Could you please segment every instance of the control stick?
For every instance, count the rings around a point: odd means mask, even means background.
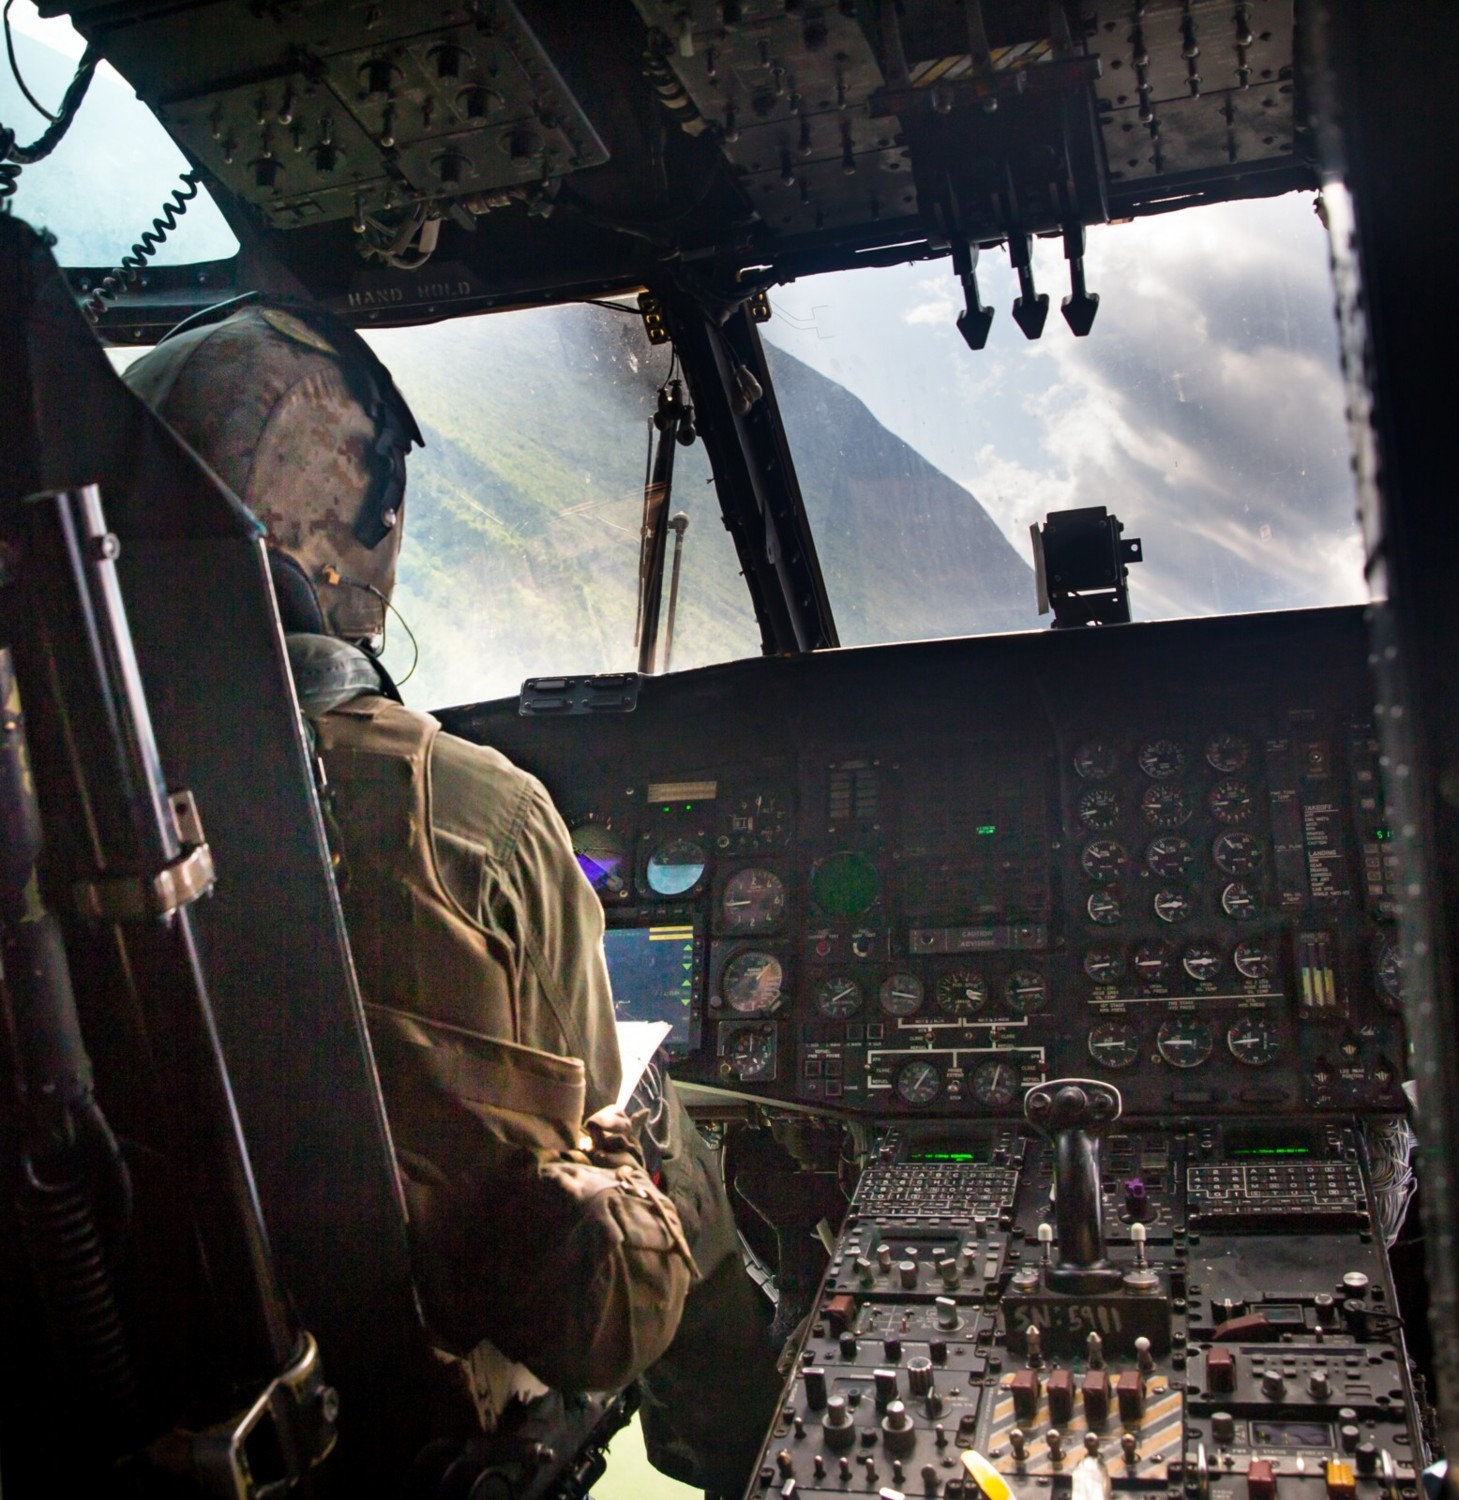
[[[1100,1133],[1120,1116],[1123,1102],[1117,1089],[1101,1081],[1077,1078],[1049,1081],[1030,1088],[1024,1097],[1025,1116],[1032,1125],[1052,1138],[1054,1149],[1055,1212],[1060,1260],[1045,1272],[1045,1284],[1050,1290],[1062,1293],[1089,1294],[1120,1287],[1122,1273],[1105,1258],[1100,1181]]]

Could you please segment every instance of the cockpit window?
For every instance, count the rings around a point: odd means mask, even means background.
[[[639,659],[635,642],[644,493],[658,389],[671,374],[672,350],[649,345],[635,305],[570,305],[483,316],[430,326],[365,332],[411,404],[428,446],[410,455],[405,535],[394,602],[420,645],[419,666],[402,689],[409,703],[426,708],[514,695],[528,676],[634,670]],[[732,542],[725,529],[702,442],[677,447],[669,511],[686,515],[669,667],[675,670],[759,654],[760,636]],[[414,651],[398,619],[391,617],[385,659],[398,676],[409,670]],[[678,540],[671,534],[663,581],[659,660],[662,667]]]
[[[56,236],[55,255],[63,266],[115,266],[159,214],[189,165],[157,120],[114,69],[102,62],[68,134],[49,157],[21,171],[17,193],[8,200],[9,211]],[[66,20],[40,20],[30,0],[17,0],[7,9],[16,63],[27,88],[46,109],[55,111],[73,75],[85,43]],[[156,264],[175,265],[229,258],[237,253],[238,241],[201,186],[153,259]],[[25,146],[40,136],[50,122],[28,102],[9,66],[0,59],[0,121]]]
[[[1102,300],[1090,337],[1075,340],[1058,312],[1069,282],[1060,239],[1035,242],[1035,279],[1051,303],[1042,340],[1028,342],[1009,314],[1019,287],[1003,253],[987,253],[977,267],[982,298],[997,310],[987,348],[971,352],[955,327],[963,296],[947,260],[811,277],[771,292],[774,315],[764,329],[771,369],[841,640],[847,645],[1048,626],[1037,614],[1029,526],[1052,510],[1104,504],[1143,542],[1145,561],[1130,571],[1134,618],[1159,619],[1354,602],[1367,599],[1338,363],[1326,235],[1309,194],[1190,210],[1089,231],[1086,277]]]

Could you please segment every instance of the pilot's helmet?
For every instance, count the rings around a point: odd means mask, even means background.
[[[127,369],[124,377],[265,526],[285,629],[323,630],[351,641],[381,635],[403,530],[406,452],[422,440],[414,420],[383,365],[353,329],[319,309],[287,300],[253,301],[221,316],[185,323]]]

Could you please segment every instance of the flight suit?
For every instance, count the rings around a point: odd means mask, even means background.
[[[602,908],[577,866],[565,827],[541,784],[494,751],[440,732],[438,722],[381,697],[364,653],[330,637],[290,636],[290,658],[330,785],[326,803],[341,895],[410,1210],[419,1286],[435,1333],[457,1356],[483,1425],[490,1425],[520,1381],[519,1363],[559,1390],[612,1388],[645,1370],[645,1437],[655,1465],[683,1480],[728,1494],[742,1487],[778,1390],[759,1297],[746,1274],[716,1161],[669,1087],[654,1133],[665,1201],[624,1139],[598,1136],[590,1153],[578,1150],[583,1118],[615,1100],[621,1071],[602,941]],[[696,1263],[699,1281],[680,1320]]]

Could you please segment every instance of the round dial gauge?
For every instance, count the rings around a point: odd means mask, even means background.
[[[1224,824],[1238,824],[1246,821],[1252,814],[1254,807],[1252,795],[1245,783],[1232,779],[1224,779],[1212,787],[1207,797],[1207,804],[1213,817]]]
[[[1086,902],[1086,911],[1090,920],[1100,925],[1116,925],[1122,918],[1122,901],[1121,894],[1117,889],[1103,888],[1091,892]]]
[[[828,856],[817,864],[812,871],[809,882],[812,899],[823,913],[836,916],[855,916],[867,909],[879,894],[880,880],[876,865],[867,855],[853,851],[843,851]]]
[[[776,1051],[773,1027],[767,1026],[742,1026],[733,1031],[724,1042],[722,1052],[724,1063],[729,1072],[743,1081],[753,1081],[774,1077]]]
[[[1134,1065],[1138,1059],[1140,1050],[1138,1034],[1133,1027],[1124,1022],[1112,1021],[1098,1024],[1089,1032],[1087,1046],[1090,1057],[1098,1064],[1113,1069],[1123,1069]]]
[[[1139,982],[1146,985],[1163,985],[1169,978],[1176,954],[1169,943],[1157,941],[1148,941],[1138,946],[1132,957],[1132,967]]]
[[[994,1058],[979,1064],[971,1075],[970,1086],[972,1097],[977,1103],[993,1107],[1002,1107],[1012,1102],[1018,1095],[1021,1083],[1019,1071],[1014,1065],[1002,1059]]]
[[[725,929],[738,932],[766,931],[778,927],[786,906],[786,888],[779,875],[765,868],[751,867],[739,870],[726,883],[721,900],[721,916]]]
[[[935,987],[936,1004],[940,1012],[951,1015],[975,1014],[983,1009],[988,997],[987,981],[983,975],[973,970],[960,968],[945,972],[938,977]]]
[[[1196,861],[1196,851],[1190,840],[1181,835],[1165,834],[1153,839],[1146,851],[1146,863],[1151,872],[1165,880],[1183,879]]]
[[[1116,794],[1112,789],[1103,787],[1091,787],[1079,797],[1077,805],[1078,815],[1085,826],[1091,829],[1107,830],[1116,826],[1120,813],[1120,806]]]
[[[1153,780],[1166,780],[1179,776],[1186,764],[1185,748],[1171,738],[1160,738],[1144,744],[1138,752],[1138,763],[1141,770]]]
[[[1244,978],[1255,981],[1270,981],[1276,973],[1276,965],[1271,951],[1265,944],[1257,941],[1239,943],[1233,953],[1233,961],[1237,970]]]
[[[1404,969],[1401,949],[1394,942],[1384,942],[1376,961],[1375,970],[1378,987],[1386,1008],[1397,1011],[1401,1007],[1404,991]]]
[[[1115,982],[1123,975],[1125,968],[1123,956],[1115,950],[1103,947],[1097,947],[1086,950],[1083,962],[1084,973],[1096,983],[1105,984]]]
[[[1081,867],[1090,880],[1107,885],[1119,879],[1129,860],[1123,845],[1112,838],[1097,838],[1090,841],[1082,851],[1080,859]]]
[[[847,1018],[859,1010],[863,999],[861,988],[855,980],[844,976],[833,976],[822,980],[816,985],[815,1000],[818,1013],[829,1018]]]
[[[646,880],[650,890],[657,895],[666,897],[684,895],[693,890],[702,880],[706,867],[706,854],[700,844],[690,839],[674,839],[657,846],[650,855],[646,869]]]
[[[1102,781],[1108,779],[1114,772],[1117,766],[1117,756],[1113,747],[1106,742],[1093,741],[1081,745],[1073,757],[1073,764],[1077,774],[1084,779],[1092,781]]]
[[[759,951],[744,951],[734,956],[725,966],[720,979],[721,992],[726,1003],[737,1012],[744,1014],[762,1014],[774,1011],[780,1002],[784,977],[783,965],[777,956]]]
[[[617,898],[627,893],[630,859],[626,840],[611,827],[601,823],[587,822],[574,827],[571,832],[571,843],[577,862],[594,890],[602,898]]]
[[[1189,1069],[1199,1066],[1210,1057],[1214,1044],[1214,1038],[1210,1027],[1201,1021],[1182,1016],[1169,1018],[1163,1022],[1157,1034],[1157,1045],[1160,1055],[1172,1066]]]
[[[904,972],[890,974],[882,983],[879,994],[879,1005],[885,1013],[896,1016],[908,1016],[916,1013],[921,1007],[924,994],[922,982],[916,975]]]
[[[927,1104],[936,1098],[941,1089],[942,1081],[940,1071],[929,1062],[915,1060],[905,1064],[898,1072],[896,1080],[896,1089],[901,1098],[910,1105],[919,1106]]]
[[[1021,1015],[1035,1014],[1044,1010],[1048,997],[1047,982],[1041,974],[1031,969],[1016,970],[1008,977],[1004,989],[1004,998],[1009,1008],[1015,1013]]]
[[[1155,892],[1152,902],[1154,913],[1161,921],[1172,924],[1186,922],[1195,912],[1194,902],[1189,892],[1177,887],[1165,887]]]
[[[1168,782],[1158,782],[1147,788],[1141,799],[1141,811],[1147,823],[1155,828],[1174,828],[1182,825],[1190,819],[1193,810],[1189,799],[1181,787]]]
[[[1280,1049],[1279,1038],[1274,1028],[1264,1020],[1239,1020],[1227,1030],[1227,1045],[1232,1055],[1240,1063],[1254,1067],[1265,1067],[1274,1060]]]
[[[1188,945],[1182,956],[1182,966],[1186,974],[1197,983],[1208,983],[1214,981],[1222,969],[1223,961],[1220,949],[1213,942],[1197,941]]]
[[[1261,841],[1250,833],[1234,830],[1227,830],[1218,835],[1212,846],[1212,857],[1217,866],[1223,873],[1236,877],[1248,876],[1259,869],[1264,859],[1264,850]]]
[[[1233,734],[1223,733],[1213,737],[1206,745],[1205,756],[1207,763],[1216,771],[1223,774],[1235,773],[1244,768],[1249,758],[1249,746],[1245,740]]]
[[[1261,913],[1259,896],[1250,886],[1238,881],[1233,881],[1223,889],[1220,899],[1222,910],[1232,919],[1238,921],[1247,921],[1256,919]]]

